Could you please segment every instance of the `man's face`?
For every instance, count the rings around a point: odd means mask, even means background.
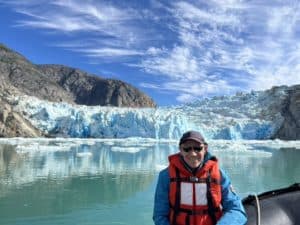
[[[192,140],[188,140],[180,145],[180,153],[185,161],[191,168],[195,168],[199,166],[204,159],[204,157],[207,151],[207,145],[204,145],[204,143],[200,143],[196,141]]]

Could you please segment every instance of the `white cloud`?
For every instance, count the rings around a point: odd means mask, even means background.
[[[235,88],[226,82],[226,74],[215,73],[211,71],[217,68],[241,70],[248,63],[247,59],[253,56],[251,49],[242,48],[243,53],[229,45],[224,44],[225,41],[236,43],[238,48],[243,44],[243,40],[239,36],[235,36],[231,31],[238,30],[239,20],[234,14],[215,10],[207,11],[196,6],[185,2],[174,3],[173,13],[178,25],[176,29],[180,39],[181,44],[176,45],[166,53],[147,58],[140,64],[147,72],[167,76],[170,80],[161,87],[167,89],[174,91],[179,90],[178,102],[193,98],[214,93],[216,94],[238,90],[239,88]]]
[[[143,82],[139,84],[140,86],[146,88],[155,89],[161,91],[163,91],[161,85],[158,84],[148,83]]]
[[[74,35],[73,38],[81,38],[79,31],[80,32],[85,31],[88,36],[102,39],[103,37],[117,39],[117,41],[122,41],[121,46],[128,45],[139,42],[143,33],[139,27],[130,24],[131,22],[139,19],[139,12],[128,8],[119,8],[116,6],[95,1],[91,1],[83,3],[82,1],[71,0],[67,1],[58,1],[46,2],[42,5],[39,3],[31,1],[26,4],[21,1],[16,1],[6,4],[12,4],[16,11],[29,17],[18,21],[18,26],[21,26],[34,28],[38,28],[42,30],[53,30],[57,32],[77,32],[79,36]]]
[[[289,85],[300,83],[300,49],[299,45],[300,33],[300,3],[292,0],[281,1],[261,0],[246,1],[242,0],[178,1],[167,2],[155,0],[149,0],[149,8],[144,8],[140,1],[133,1],[114,3],[105,3],[101,1],[57,0],[56,1],[32,1],[13,1],[5,3],[11,5],[26,18],[18,22],[19,26],[50,30],[63,33],[71,33],[68,42],[54,44],[82,54],[93,59],[102,59],[106,58],[107,62],[118,62],[123,65],[135,67],[144,71],[151,76],[163,76],[164,82],[159,83],[141,82],[140,86],[158,91],[158,89],[178,92],[178,101],[186,101],[191,98],[214,94],[229,93],[241,90],[260,89],[269,88],[273,85]],[[125,60],[126,56],[133,59],[130,64]]]
[[[162,74],[173,79],[183,80],[187,79],[188,80],[197,80],[203,75],[199,74],[200,69],[198,66],[197,59],[193,56],[191,51],[187,48],[181,47],[176,47],[171,50],[171,52],[166,55],[164,54],[157,57],[148,58],[141,63],[140,67],[143,67],[147,72],[152,73]]]
[[[68,17],[52,14],[51,18],[36,20],[27,20],[21,21],[17,24],[20,26],[23,26],[35,28],[39,28],[48,29],[65,32],[83,31],[85,30],[89,31],[94,30],[94,31],[98,30],[98,27],[94,24],[88,21],[80,19],[81,18],[72,17]]]
[[[210,95],[210,96],[227,94],[241,90],[228,84],[226,80],[216,79],[218,80],[202,80],[204,81],[199,80],[195,82],[191,81],[183,81],[177,82],[179,81],[166,82],[160,85],[156,85],[148,83],[142,83],[142,87],[149,88],[158,90],[161,92],[167,91],[171,91],[176,94],[176,100],[181,103],[188,102],[195,100],[195,99]]]
[[[271,88],[272,86],[289,85],[300,84],[300,65],[299,63],[292,65],[288,63],[287,64],[281,63],[283,64],[274,65],[273,67],[269,66],[265,68],[260,68],[262,69],[257,72],[257,74],[254,78],[254,79],[249,81],[249,87],[254,90],[263,90]],[[300,57],[298,57],[298,60],[300,60]]]
[[[195,101],[197,98],[198,97],[193,94],[191,94],[193,95],[184,93],[182,94],[178,94],[180,95],[176,97],[176,99],[177,101],[182,103],[191,102]]]
[[[173,10],[174,16],[178,22],[177,30],[181,43],[170,50],[170,54],[145,60],[142,65],[146,67],[146,71],[166,75],[172,79],[165,87],[171,90],[181,90],[189,87],[190,92],[185,91],[177,98],[182,101],[194,96],[213,93],[217,94],[225,89],[229,92],[234,92],[240,89],[265,89],[277,85],[290,85],[300,83],[299,72],[300,63],[298,51],[293,51],[299,38],[295,32],[300,20],[299,15],[299,7],[288,1],[287,6],[282,7],[283,2],[276,4],[270,2],[245,2],[232,0],[229,7],[222,8],[225,1],[215,1],[215,8],[203,9],[196,5],[183,2],[176,3]],[[202,83],[205,88],[200,88],[196,85],[184,83],[182,78],[188,79],[187,74],[193,81]],[[188,49],[190,53],[177,55],[175,49]],[[211,69],[219,68],[222,72],[211,74]],[[190,62],[193,66],[191,68],[187,66]],[[233,70],[237,71],[235,73],[229,72]],[[214,83],[209,82],[213,79]]]
[[[267,27],[269,32],[275,35],[282,34],[280,35],[288,36],[293,35],[294,29],[297,22],[300,18],[299,17],[298,7],[290,6],[285,6],[278,8],[274,8],[269,11],[269,16],[267,22]]]
[[[200,7],[186,2],[177,2],[179,3],[174,3],[174,13],[177,18],[181,20],[185,20],[190,22],[191,26],[191,28],[196,28],[197,30],[197,25],[202,24],[208,24],[216,26],[218,25],[225,26],[235,27],[240,25],[240,23],[237,17],[233,14],[228,12],[223,8],[219,7],[211,8]]]
[[[219,80],[209,81],[199,81],[196,83],[186,83],[184,89],[178,89],[176,90],[180,90],[177,100],[180,102],[185,102],[192,101],[196,99],[194,98],[200,98],[205,96],[220,95],[227,94],[238,91],[238,89],[229,85],[226,80],[225,80],[217,79]],[[190,96],[188,101],[187,100],[188,96]],[[173,87],[177,86],[173,84]]]
[[[128,13],[111,5],[103,4],[100,2],[95,3],[91,2],[91,3],[79,1],[72,1],[58,0],[51,3],[52,4],[58,6],[62,9],[64,8],[68,10],[70,13],[80,15],[85,15],[95,19],[99,22],[103,21],[101,22],[122,21],[133,18]]]
[[[84,49],[80,51],[83,52],[87,55],[91,57],[112,57],[129,56],[138,55],[142,55],[145,53],[137,51],[126,49],[108,48],[100,48],[96,49]]]
[[[166,50],[163,46],[162,48],[151,47],[147,49],[146,53],[153,56],[157,55],[166,54],[167,52],[167,48]]]

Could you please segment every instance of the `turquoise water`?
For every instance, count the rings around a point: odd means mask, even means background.
[[[118,224],[135,225],[152,225],[152,216],[153,198],[158,171],[167,166],[167,155],[177,152],[177,141],[158,142],[148,139],[99,140],[75,139],[0,139],[0,225],[55,225],[59,224],[70,225],[114,225]],[[248,195],[286,186],[296,182],[300,182],[300,142],[262,141],[210,141],[210,151],[218,157],[221,165],[231,177],[236,192],[243,197]]]

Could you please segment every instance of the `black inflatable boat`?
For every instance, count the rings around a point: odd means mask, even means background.
[[[279,189],[266,192],[258,195],[259,196],[250,195],[243,200],[243,204],[245,208],[246,212],[248,216],[248,220],[247,225],[300,225],[300,183],[297,183],[286,188]]]

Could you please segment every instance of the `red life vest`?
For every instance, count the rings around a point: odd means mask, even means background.
[[[216,158],[214,157],[206,162],[203,167],[199,169],[194,176],[184,165],[179,153],[178,153],[169,157],[170,166],[169,164],[170,186],[169,196],[170,206],[170,212],[169,217],[171,225],[215,225],[222,215],[221,206],[221,176]]]

